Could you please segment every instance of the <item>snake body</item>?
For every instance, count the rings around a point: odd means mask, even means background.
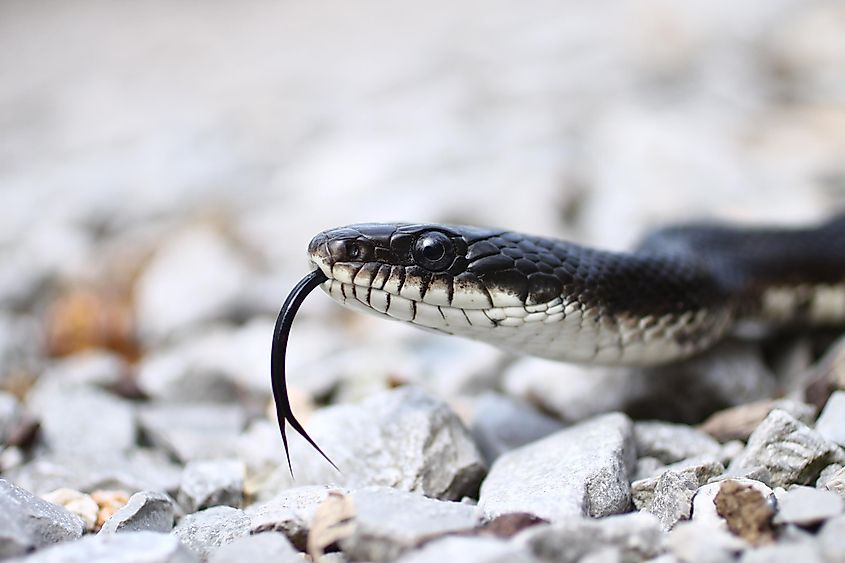
[[[307,248],[312,270],[292,290],[281,310],[275,327],[271,357],[271,374],[278,421],[291,469],[285,426],[286,421],[331,463],[293,414],[286,387],[285,360],[288,337],[299,306],[310,291],[319,286],[340,304],[431,330],[477,339],[519,352],[553,359],[586,363],[647,366],[671,362],[705,350],[742,323],[845,325],[845,214],[819,226],[807,228],[752,228],[740,226],[688,225],[664,228],[648,236],[633,253],[617,253],[594,249],[560,240],[493,229],[437,224],[362,224],[323,231],[314,237]]]
[[[844,216],[812,228],[771,228],[698,224],[668,227],[652,233],[630,254],[598,250],[561,240],[501,230],[438,224],[360,224],[324,231],[313,238],[307,251],[313,268],[327,277],[320,286],[340,304],[440,332],[472,338],[522,353],[559,360],[610,365],[657,365],[681,359],[707,349],[741,323],[780,325],[787,323],[828,324],[845,323],[845,220]]]

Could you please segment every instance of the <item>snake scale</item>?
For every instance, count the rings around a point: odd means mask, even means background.
[[[705,224],[671,226],[653,232],[631,253],[608,252],[565,241],[501,230],[438,224],[361,224],[322,231],[307,246],[311,272],[295,287],[282,309],[276,327],[272,358],[274,395],[286,451],[285,420],[321,452],[292,414],[285,387],[284,354],[292,320],[305,295],[317,286],[345,306],[413,324],[425,329],[476,339],[514,351],[557,360],[610,365],[653,366],[680,360],[709,348],[727,334],[745,325],[845,325],[845,214],[823,224],[805,228],[757,227]]]

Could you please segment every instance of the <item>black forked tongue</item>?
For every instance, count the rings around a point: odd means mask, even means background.
[[[278,421],[291,476],[293,476],[289,447],[285,431],[285,420],[338,471],[337,467],[308,434],[293,414],[286,385],[285,362],[287,343],[294,318],[305,297],[315,288],[328,279],[321,270],[316,269],[304,277],[293,289],[282,306],[275,325],[271,355],[271,375],[272,387]]]

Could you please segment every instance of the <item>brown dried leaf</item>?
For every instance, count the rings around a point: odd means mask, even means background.
[[[772,506],[762,493],[751,486],[739,483],[732,480],[727,480],[722,483],[714,500],[717,513],[724,518],[731,532],[756,546],[772,543],[774,539],[774,531],[772,525],[774,510]]]
[[[307,542],[307,552],[315,562],[319,562],[328,548],[341,540],[351,536],[355,528],[355,508],[351,498],[338,491],[330,491],[326,499],[318,506],[311,524]]]
[[[726,442],[732,440],[747,440],[756,427],[762,422],[773,408],[775,404],[775,400],[765,400],[736,406],[716,412],[699,425],[699,429],[707,433],[720,442]]]

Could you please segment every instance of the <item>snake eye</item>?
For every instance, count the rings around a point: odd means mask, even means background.
[[[346,252],[349,259],[355,259],[359,257],[361,252],[360,246],[355,242],[350,241],[346,247]]]
[[[413,258],[418,265],[432,271],[442,271],[447,269],[453,262],[455,257],[451,240],[445,234],[435,231],[422,234],[416,241],[413,250]]]

